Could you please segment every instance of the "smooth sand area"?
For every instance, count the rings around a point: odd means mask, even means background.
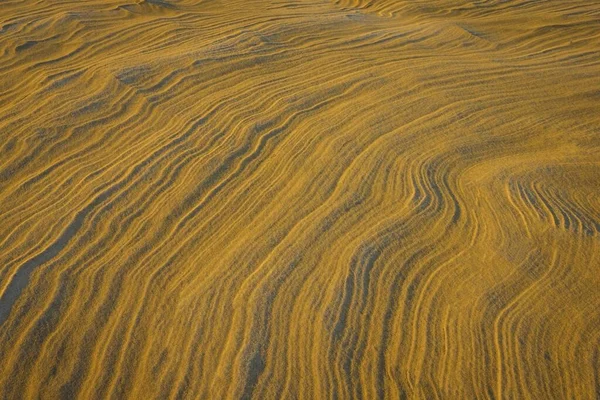
[[[579,0],[0,0],[0,399],[600,399],[600,1]]]

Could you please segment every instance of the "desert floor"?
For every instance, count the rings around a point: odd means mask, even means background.
[[[0,5],[0,399],[17,399],[584,399],[600,399],[600,0],[1,0]]]

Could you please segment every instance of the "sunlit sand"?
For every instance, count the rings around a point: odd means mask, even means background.
[[[413,0],[163,0],[129,1],[2,0],[0,8],[0,399],[598,399],[600,390],[600,2],[585,0]]]

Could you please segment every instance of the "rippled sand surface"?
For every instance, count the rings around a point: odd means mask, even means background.
[[[282,399],[597,399],[600,395],[600,2],[587,0],[141,0],[2,0],[0,8],[0,399],[93,399]]]

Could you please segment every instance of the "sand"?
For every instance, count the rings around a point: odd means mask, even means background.
[[[587,0],[412,0],[129,0],[2,0],[0,8],[0,398],[5,399],[361,399],[598,399],[600,390],[600,3]]]

